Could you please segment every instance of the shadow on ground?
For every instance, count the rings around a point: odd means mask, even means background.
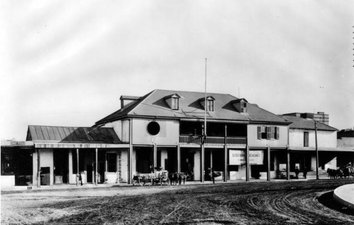
[[[354,210],[351,209],[337,202],[333,197],[333,190],[322,195],[318,198],[318,201],[325,206],[331,209],[338,211],[342,213],[344,213],[348,215],[353,215],[354,217]]]

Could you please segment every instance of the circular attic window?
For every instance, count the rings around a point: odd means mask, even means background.
[[[157,122],[153,121],[149,123],[147,127],[148,133],[151,135],[157,135],[160,131],[160,126]]]

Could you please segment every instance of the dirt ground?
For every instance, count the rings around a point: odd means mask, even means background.
[[[1,197],[1,224],[323,224],[354,224],[354,212],[332,201],[332,191],[338,186],[354,182],[354,180],[337,179],[339,180],[324,180],[265,182],[222,183],[202,185],[135,187],[117,187],[86,189],[42,191],[30,191],[15,193],[3,192]]]

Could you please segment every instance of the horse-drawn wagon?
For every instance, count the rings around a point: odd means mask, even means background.
[[[158,170],[153,173],[137,173],[137,174],[133,176],[133,186],[136,185],[144,186],[146,185],[150,185],[161,184],[159,185],[165,184],[169,184],[168,170]]]

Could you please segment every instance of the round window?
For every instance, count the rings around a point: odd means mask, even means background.
[[[160,126],[157,122],[153,121],[149,123],[147,127],[148,133],[151,135],[157,135],[160,131]]]

